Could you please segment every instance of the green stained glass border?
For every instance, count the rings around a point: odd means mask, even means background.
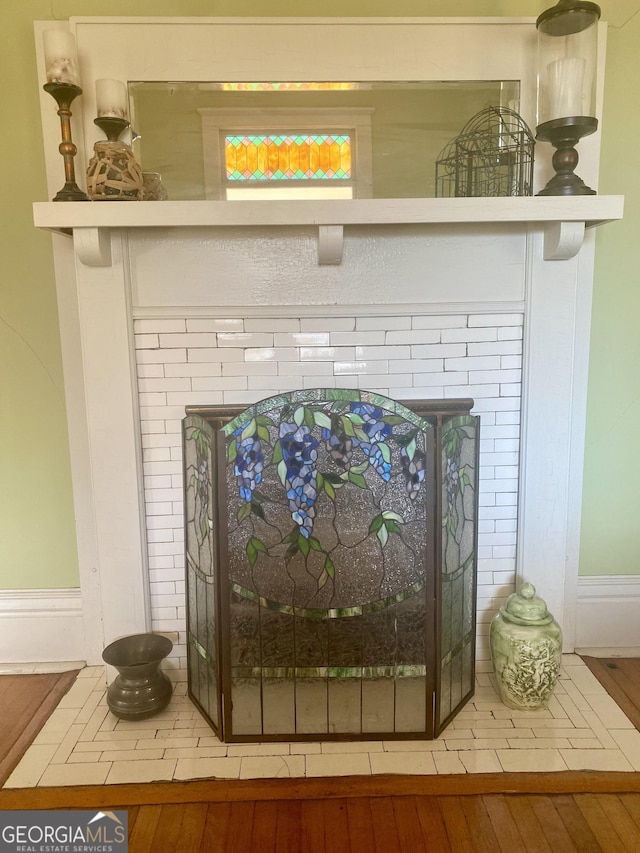
[[[443,582],[450,583],[454,582],[463,576],[466,571],[473,566],[475,559],[475,551],[467,559],[464,563],[453,572],[447,575],[443,575]]]
[[[199,642],[193,634],[189,634],[189,641],[191,646],[202,658],[206,660],[209,665],[214,666],[215,662],[212,656],[208,650]]]
[[[215,584],[215,578],[213,575],[204,573],[194,562],[194,561],[190,554],[187,554],[186,557],[189,570],[193,572],[200,580],[209,585],[212,586]]]
[[[399,666],[348,667],[232,667],[232,678],[261,679],[265,678],[276,679],[305,679],[362,678],[366,679],[383,678],[412,678],[425,676],[427,672],[426,666],[422,665],[397,665]]]
[[[221,432],[226,436],[232,435],[234,431],[246,423],[248,419],[267,413],[276,408],[280,408],[288,404],[305,404],[310,405],[319,403],[340,402],[357,402],[368,403],[381,407],[390,413],[398,415],[423,431],[434,429],[432,424],[400,403],[385,396],[372,392],[330,388],[326,389],[298,390],[267,398],[245,409],[237,416],[222,427]]]
[[[318,608],[314,609],[284,604],[265,598],[235,582],[230,582],[231,591],[265,608],[286,614],[304,618],[319,619],[329,619],[361,616],[368,613],[377,612],[411,598],[424,589],[426,584],[426,579],[420,579],[399,593],[370,603],[345,608],[323,609]]]

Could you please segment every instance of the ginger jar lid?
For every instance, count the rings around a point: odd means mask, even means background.
[[[554,621],[553,617],[549,612],[543,599],[537,596],[535,587],[530,582],[526,582],[521,586],[519,591],[510,595],[504,606],[500,608],[501,615],[508,621],[523,625],[545,625]]]

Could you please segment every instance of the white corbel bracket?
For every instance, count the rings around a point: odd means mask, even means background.
[[[94,267],[106,267],[111,265],[111,252],[110,229],[95,227],[83,227],[73,229],[74,246],[77,257],[84,265]],[[337,225],[319,226],[318,233],[318,264],[323,265],[338,265],[342,262],[344,239],[343,226]]]
[[[112,265],[110,229],[97,227],[80,227],[73,230],[74,249],[77,257],[83,265],[94,267],[107,267]]]
[[[553,222],[545,224],[544,249],[544,260],[566,260],[575,256],[581,248],[584,239],[585,222]],[[97,227],[81,227],[73,229],[74,245],[78,259],[86,266],[99,267],[111,266],[111,252],[110,229]],[[318,264],[323,265],[338,265],[342,262],[344,242],[344,230],[342,225],[321,225],[318,229]]]
[[[580,249],[584,240],[585,230],[585,221],[557,221],[546,223],[544,233],[544,260],[567,260],[576,256]]]

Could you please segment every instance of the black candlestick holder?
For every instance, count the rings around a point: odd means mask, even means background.
[[[62,141],[59,146],[59,151],[63,158],[65,175],[65,185],[56,195],[52,201],[89,201],[89,197],[78,186],[75,179],[74,158],[77,152],[77,146],[72,142],[71,125],[71,104],[76,97],[82,94],[82,89],[75,84],[54,82],[45,84],[43,88],[55,99],[58,105],[58,114],[60,118]]]
[[[129,120],[123,118],[112,116],[99,116],[94,119],[94,123],[104,132],[109,142],[118,142],[122,133],[130,126]]]
[[[547,184],[537,195],[548,196],[593,195],[596,191],[587,186],[581,178],[573,173],[579,161],[579,157],[575,147],[581,138],[596,132],[599,123],[595,117],[585,116],[577,116],[550,120],[538,126],[536,130],[536,139],[549,142],[553,145],[555,149],[552,160],[552,165],[556,173]]]

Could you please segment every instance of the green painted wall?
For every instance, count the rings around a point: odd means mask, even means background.
[[[638,239],[640,224],[640,169],[635,141],[640,133],[640,116],[635,95],[629,100],[629,86],[640,74],[640,2],[622,2],[620,7],[616,9],[608,35],[600,192],[625,195],[624,220],[598,229],[590,364],[580,569],[582,575],[617,574],[640,574],[640,463],[637,447],[638,435],[636,418],[640,419],[640,259]]]
[[[46,198],[42,138],[38,118],[38,82],[36,73],[32,17],[51,15],[49,2],[20,4],[3,3],[0,15],[0,49],[2,73],[11,89],[11,117],[0,198],[0,588],[34,588],[78,586],[78,578],[63,386],[50,235],[33,228],[31,202]]]
[[[46,199],[32,21],[105,14],[104,2],[96,0],[24,0],[20,3],[2,2],[0,12],[0,53],[6,91],[10,93],[10,121],[0,197],[0,442],[0,589],[77,586],[78,576],[53,267],[50,237],[32,226],[31,202]],[[638,573],[640,478],[632,442],[640,395],[639,357],[640,343],[635,323],[640,301],[635,274],[640,206],[638,199],[640,171],[628,173],[624,166],[636,160],[624,150],[640,124],[639,112],[629,113],[628,85],[640,74],[640,17],[638,0],[616,0],[614,10],[602,10],[610,22],[601,193],[623,193],[627,196],[625,221],[599,229],[590,382],[581,574]],[[327,15],[484,16],[537,16],[547,4],[530,0],[457,0],[452,11],[451,0],[399,0],[390,8],[387,0],[325,0],[322,12]],[[239,4],[223,0],[110,0],[108,15],[171,16],[234,16]],[[305,14],[299,0],[250,0],[240,7],[245,16],[293,16]]]

